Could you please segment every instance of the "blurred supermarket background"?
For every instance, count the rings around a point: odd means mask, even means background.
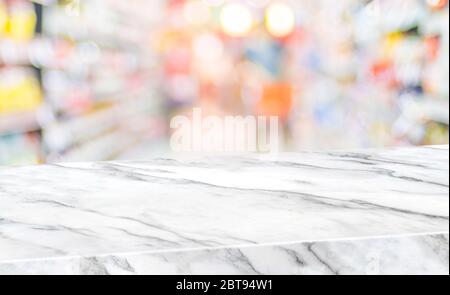
[[[449,16],[448,0],[211,0],[0,0],[0,165],[41,163],[59,161],[82,161],[141,158],[166,150],[170,131],[167,124],[172,116],[187,112],[197,105],[210,114],[235,115],[279,115],[282,121],[287,150],[408,145],[449,144]]]

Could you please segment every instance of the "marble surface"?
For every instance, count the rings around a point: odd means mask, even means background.
[[[181,155],[157,158],[144,162],[75,163],[28,167],[0,168],[0,274],[315,274],[449,274],[449,159],[448,146],[433,147],[321,152],[306,152],[268,157],[253,155],[207,156]]]

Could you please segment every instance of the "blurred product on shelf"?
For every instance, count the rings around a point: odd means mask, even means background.
[[[39,136],[35,133],[28,133],[25,135],[16,135],[18,134],[3,135],[0,141],[0,163],[8,163],[18,165],[22,164],[25,165],[32,163],[37,163],[40,161],[41,153],[39,140]]]
[[[29,69],[17,68],[13,68],[9,69],[2,69],[0,75],[0,113],[15,113],[34,110],[42,103],[42,96],[39,83],[33,73]]]
[[[3,1],[0,2],[0,37],[10,39],[19,42],[23,42],[28,41],[34,37],[36,23],[37,19],[33,5],[33,4],[27,1],[19,0],[13,0]]]

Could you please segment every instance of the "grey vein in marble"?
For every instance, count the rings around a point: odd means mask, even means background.
[[[315,253],[308,245],[331,245],[345,241],[378,239],[404,246],[402,238],[407,239],[419,253],[436,253],[437,263],[423,267],[435,272],[448,272],[449,186],[449,159],[447,147],[402,148],[382,150],[319,152],[306,152],[280,155],[275,159],[252,155],[202,157],[193,155],[160,158],[144,162],[77,163],[0,169],[0,273],[14,269],[17,265],[44,262],[57,265],[63,259],[69,264],[77,260],[76,273],[88,273],[93,269],[99,273],[114,273],[108,266],[135,273],[136,265],[121,257],[146,257],[159,260],[165,255],[180,256],[180,263],[188,256],[215,251],[211,259],[230,259],[224,266],[233,273],[274,273],[276,269],[248,269],[255,263],[236,254],[250,248],[259,247],[261,252],[279,249],[299,263],[304,259],[312,261]],[[167,273],[197,273],[187,261],[185,270],[181,263]],[[345,273],[345,264],[341,261],[323,272]],[[324,259],[315,258],[322,267],[326,261],[337,261],[336,253],[330,250]],[[298,272],[315,273],[315,269],[297,268]],[[356,269],[348,260],[348,269]]]

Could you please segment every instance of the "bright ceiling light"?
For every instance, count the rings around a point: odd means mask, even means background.
[[[221,12],[220,20],[223,31],[227,34],[233,37],[242,37],[250,32],[253,26],[254,22],[253,17],[250,10],[244,5],[239,3],[229,3],[224,6]]]
[[[276,37],[284,37],[290,34],[294,31],[296,24],[295,14],[292,8],[286,4],[280,3],[273,3],[267,8],[266,13],[266,27],[270,34]]]

